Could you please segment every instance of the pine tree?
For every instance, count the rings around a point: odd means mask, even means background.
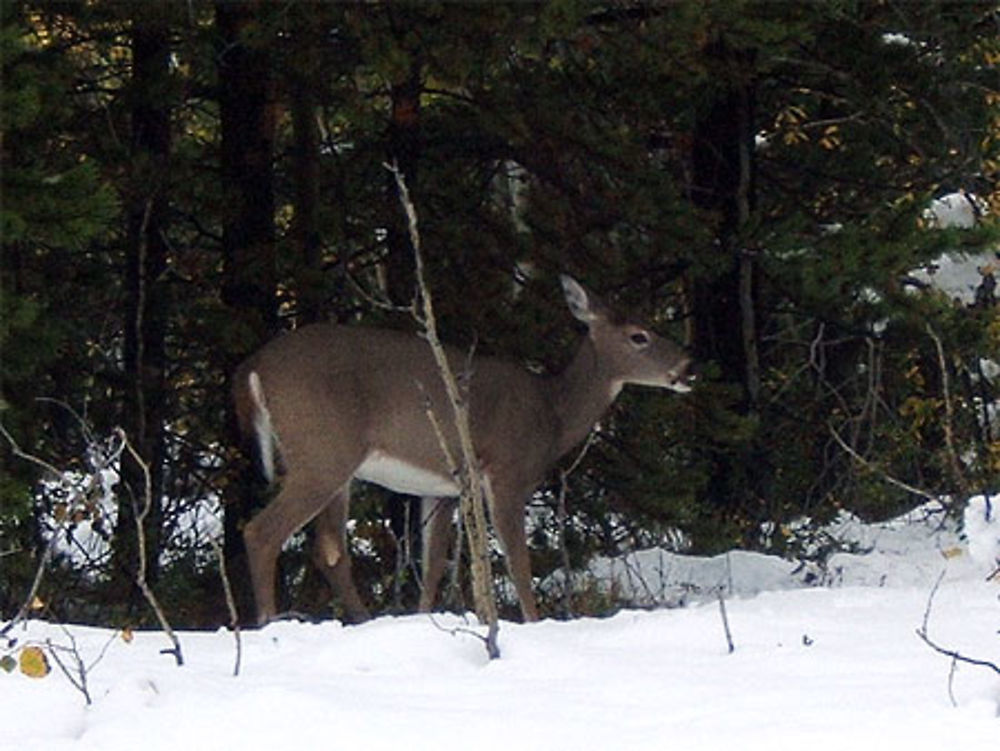
[[[969,308],[912,286],[910,272],[947,250],[975,250],[995,242],[998,124],[996,11],[990,3],[721,3],[325,4],[173,3],[140,18],[130,5],[101,0],[84,4],[5,4],[3,11],[2,276],[0,328],[3,422],[23,445],[57,461],[78,455],[80,426],[68,410],[35,397],[55,398],[85,416],[99,436],[123,425],[157,476],[150,560],[163,564],[158,582],[194,622],[219,620],[221,601],[204,541],[185,538],[180,526],[190,510],[225,498],[228,554],[238,559],[240,505],[259,495],[228,418],[228,380],[235,362],[276,331],[319,319],[412,328],[411,319],[371,305],[372,294],[408,304],[410,255],[388,159],[404,167],[418,212],[439,323],[446,341],[550,369],[562,366],[576,332],[554,290],[556,274],[567,271],[690,345],[702,367],[699,389],[685,398],[629,391],[570,482],[576,562],[598,549],[655,542],[677,529],[700,551],[761,544],[761,525],[805,514],[821,519],[843,508],[885,516],[917,500],[885,480],[885,474],[940,494],[988,487],[997,473],[997,428],[985,414],[997,391],[979,362],[1000,348],[985,266],[979,304]],[[48,521],[28,489],[34,472],[5,453],[0,524],[5,548],[36,549]],[[370,554],[355,567],[387,605],[395,543],[374,500],[357,506]],[[991,208],[968,230],[929,228],[925,212],[932,198],[959,190],[980,195]],[[324,612],[319,589],[308,578],[290,600],[296,608]],[[538,534],[536,574],[558,565],[545,534]],[[306,556],[288,551],[287,578],[301,582]],[[7,611],[19,585],[11,578],[0,606]],[[125,534],[131,501],[123,494],[120,534]],[[76,613],[95,594],[82,583]],[[121,568],[134,555],[119,536]],[[551,487],[536,500],[553,503]]]

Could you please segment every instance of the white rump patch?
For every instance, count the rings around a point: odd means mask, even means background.
[[[275,477],[274,453],[275,449],[275,438],[270,413],[267,408],[262,384],[257,371],[252,371],[248,377],[248,386],[253,404],[253,413],[252,422],[254,431],[258,444],[259,456],[263,472],[268,482],[273,482]]]
[[[451,477],[413,465],[377,451],[369,455],[353,475],[357,479],[374,483],[399,493],[428,497],[442,497],[457,496],[460,489]]]

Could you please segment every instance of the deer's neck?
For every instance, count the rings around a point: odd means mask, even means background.
[[[601,361],[591,339],[586,337],[572,361],[564,371],[550,380],[550,397],[560,423],[560,433],[556,442],[557,454],[561,456],[581,442],[613,402],[621,388],[621,383],[615,381],[609,371]]]

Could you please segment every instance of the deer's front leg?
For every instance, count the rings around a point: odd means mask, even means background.
[[[420,597],[419,608],[420,612],[430,612],[434,606],[440,582],[447,568],[447,558],[452,537],[454,511],[457,505],[457,500],[450,498],[427,497],[422,499],[421,515],[422,519],[422,589]]]
[[[520,488],[512,490],[498,484],[493,487],[490,511],[493,524],[503,548],[509,573],[513,581],[520,604],[524,621],[537,621],[539,617],[532,586],[532,579],[525,527],[525,506],[531,490]]]

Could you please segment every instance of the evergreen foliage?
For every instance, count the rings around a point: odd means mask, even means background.
[[[975,306],[912,284],[912,273],[942,254],[996,250],[1000,163],[1000,21],[993,3],[728,2],[368,3],[150,3],[144,16],[131,3],[5,3],[2,9],[0,419],[22,448],[61,468],[83,467],[87,442],[125,425],[156,479],[151,580],[190,625],[227,621],[206,536],[220,529],[202,522],[206,507],[224,516],[230,569],[241,592],[239,528],[256,495],[227,410],[232,365],[276,331],[321,318],[410,328],[410,318],[371,304],[373,297],[408,303],[410,258],[394,186],[383,164],[394,159],[405,170],[417,208],[441,328],[452,342],[550,369],[564,365],[574,330],[557,293],[556,274],[566,270],[689,345],[701,364],[700,385],[689,398],[627,392],[569,483],[571,561],[580,566],[593,552],[667,541],[698,551],[785,543],[761,530],[804,515],[824,520],[844,508],[867,517],[886,517],[916,500],[895,481],[953,498],[996,489],[1000,458],[996,412],[1000,325],[986,262]],[[129,517],[139,475],[126,467],[106,536],[116,555],[92,561],[57,555],[41,598],[62,615],[89,620],[138,620],[143,602],[128,585],[135,564]],[[51,532],[53,500],[33,467],[4,450],[0,455],[0,615],[15,611]],[[412,590],[392,584],[400,525],[385,522],[386,500],[373,490],[358,505],[356,572],[378,608],[405,607]],[[283,562],[290,608],[323,613],[326,593],[295,546]],[[556,479],[535,498],[536,573],[543,578],[561,565],[552,541]],[[932,199],[961,190],[985,206],[971,229],[933,227],[926,211]]]

